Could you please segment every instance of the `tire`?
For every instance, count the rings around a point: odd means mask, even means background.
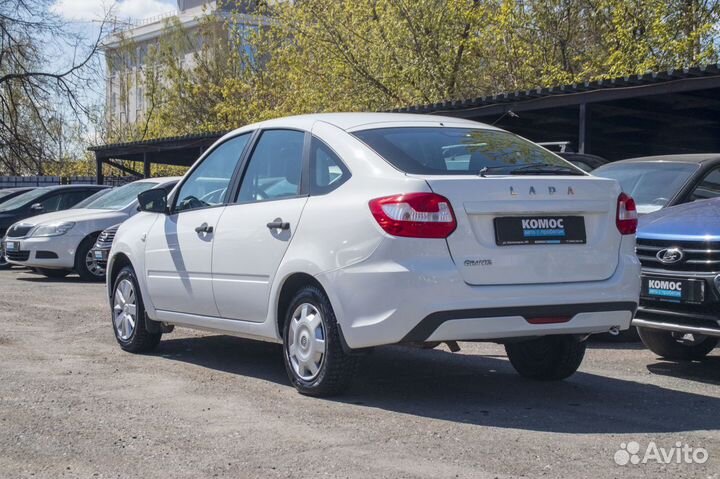
[[[11,267],[11,265],[7,260],[4,254],[4,251],[0,251],[0,261],[0,270],[4,270],[12,268]]]
[[[339,394],[348,388],[357,369],[358,358],[347,354],[343,351],[337,321],[331,304],[325,293],[317,286],[306,286],[296,293],[285,314],[283,326],[283,355],[286,371],[293,386],[302,394],[319,397],[325,397]]]
[[[521,376],[538,380],[552,381],[565,379],[575,373],[583,360],[586,348],[586,341],[578,341],[574,336],[548,336],[520,342],[507,343],[505,347],[509,360],[514,368]]]
[[[67,270],[58,269],[40,268],[33,268],[37,273],[49,278],[53,278],[58,279],[65,278],[71,272]]]
[[[659,356],[667,359],[678,360],[696,360],[701,359],[708,355],[718,344],[719,338],[707,336],[693,336],[693,343],[684,342],[678,334],[670,331],[639,327],[638,330],[641,340],[646,347]]]
[[[92,259],[92,264],[94,264],[97,269],[93,269],[88,263],[89,255],[91,250],[96,242],[98,234],[94,234],[85,238],[80,244],[75,255],[75,270],[83,281],[94,281],[96,282],[105,281],[105,270],[99,267],[94,259]]]
[[[146,330],[146,314],[136,276],[132,267],[126,266],[119,273],[113,284],[111,303],[111,323],[117,342],[124,351],[135,353],[145,353],[154,350],[158,345],[162,336],[162,332],[151,333]],[[123,296],[123,300],[119,297],[119,293]],[[127,306],[134,304],[134,308]],[[131,286],[132,292],[127,288]],[[128,315],[132,321],[128,321]],[[131,315],[134,309],[135,314]]]

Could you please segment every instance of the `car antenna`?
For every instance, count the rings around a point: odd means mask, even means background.
[[[492,126],[501,121],[505,116],[509,116],[512,118],[519,118],[519,115],[509,109],[493,122],[491,125]]]

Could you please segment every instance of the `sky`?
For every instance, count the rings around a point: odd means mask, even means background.
[[[93,44],[99,33],[101,21],[106,17],[106,13],[110,10],[112,16],[121,24],[130,20],[141,20],[177,10],[176,0],[54,0],[50,7],[51,12],[68,22],[68,27],[85,38],[83,44],[87,47]],[[51,70],[64,71],[83,53],[78,53],[72,45],[68,45],[62,42],[48,42],[57,50]],[[90,107],[104,103],[104,61],[97,62],[101,69],[99,73],[98,80],[80,93],[83,103]],[[89,144],[97,143],[96,132],[93,123],[87,123],[84,130],[85,144],[78,147],[83,150]],[[74,117],[68,114],[68,121],[74,121]]]
[[[67,20],[79,22],[91,22],[101,20],[108,9],[112,8],[113,14],[120,20],[148,18],[177,9],[177,3],[173,0],[121,0],[117,1],[103,0],[56,0],[50,10]]]

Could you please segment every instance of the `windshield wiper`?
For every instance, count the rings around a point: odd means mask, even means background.
[[[485,166],[478,171],[477,175],[481,177],[485,177],[486,174],[493,171],[500,170],[506,170],[513,167],[513,165],[503,165],[499,166],[493,166],[491,167]]]
[[[585,175],[575,168],[568,166],[539,163],[535,163],[518,167],[507,172],[512,175],[535,174],[554,174]]]

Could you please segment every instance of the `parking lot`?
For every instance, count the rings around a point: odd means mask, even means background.
[[[579,373],[563,383],[540,383],[522,379],[512,370],[500,345],[461,343],[462,352],[453,354],[444,349],[425,351],[399,347],[380,349],[364,359],[362,371],[348,394],[329,400],[302,397],[289,385],[278,346],[213,334],[180,330],[166,336],[155,355],[135,356],[119,351],[110,328],[103,284],[81,282],[76,276],[54,281],[19,269],[0,271],[0,477],[195,477],[447,477],[451,478],[542,477],[720,477],[720,357],[717,352],[702,363],[680,364],[659,360],[637,343],[622,345],[593,342]],[[615,464],[614,457],[622,444],[632,441],[671,449],[679,442],[708,450],[705,464]]]

